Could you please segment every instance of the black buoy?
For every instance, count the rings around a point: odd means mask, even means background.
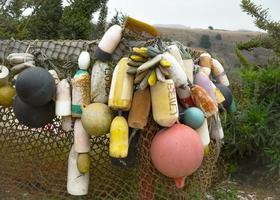
[[[51,123],[53,119],[55,116],[55,102],[51,101],[45,105],[44,105],[40,107],[33,107],[29,105],[24,102],[17,96],[16,95],[13,105],[14,112],[16,117],[20,123],[27,126],[31,128],[37,128],[42,127],[49,123]]]
[[[41,106],[46,104],[51,101],[55,94],[56,87],[54,78],[51,75],[48,71],[42,68],[38,67],[33,67],[27,69],[20,73],[16,81],[16,92],[20,99],[26,103],[32,106]]]
[[[222,102],[223,107],[228,110],[230,107],[232,103],[233,99],[233,97],[230,89],[224,85],[222,84],[215,84],[218,89],[220,90],[223,95],[225,99],[225,100],[226,101]]]

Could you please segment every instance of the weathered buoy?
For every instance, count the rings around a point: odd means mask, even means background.
[[[194,129],[197,129],[201,127],[204,122],[205,119],[204,114],[199,108],[193,107],[189,107],[191,108],[186,109],[180,116],[182,123]]]
[[[216,96],[214,90],[214,88],[212,86],[211,81],[207,75],[201,71],[201,67],[200,70],[200,71],[194,75],[194,84],[198,85],[204,88],[210,96],[212,99],[212,100],[216,102]]]
[[[113,109],[126,111],[130,109],[132,100],[133,92],[133,88],[134,76],[127,73],[127,69],[129,68],[128,64],[128,58],[122,58],[118,63],[114,70],[111,85],[109,96],[109,101],[108,105]]]
[[[196,131],[199,135],[201,140],[205,150],[208,146],[210,142],[210,136],[208,126],[207,119],[205,119],[202,125],[202,126],[197,129],[196,130]]]
[[[38,107],[34,107],[27,104],[20,99],[19,96],[16,96],[14,101],[13,104],[13,108],[15,115],[19,122],[31,128],[37,128],[42,127],[49,123],[53,122],[52,121],[55,116],[55,105],[54,101],[51,101],[45,105]]]
[[[173,80],[169,79],[164,82],[157,82],[156,86],[151,87],[152,112],[154,120],[160,125],[166,127],[171,127],[174,123],[178,121],[179,114],[178,113],[178,106],[177,102],[175,86]]]
[[[56,86],[60,81],[60,80],[58,75],[56,71],[54,70],[50,70],[48,71],[54,79]]]
[[[102,62],[97,60],[94,64],[92,69],[91,76],[91,102],[98,103],[107,103],[108,101],[110,90],[112,75],[112,68],[108,63]]]
[[[90,104],[90,76],[88,72],[84,70],[78,70],[72,80],[72,104],[71,109],[73,118],[74,117],[81,117],[82,111],[81,105],[85,104],[87,105]]]
[[[75,120],[74,129],[74,147],[76,152],[79,153],[88,153],[90,150],[90,145],[89,136],[85,129],[84,129],[82,124],[81,119],[77,119]]]
[[[0,106],[7,107],[8,107],[12,106],[13,100],[13,99],[16,94],[15,88],[9,85],[4,85],[6,86],[1,86],[0,89]]]
[[[70,116],[71,114],[71,90],[70,85],[66,79],[62,79],[57,85],[56,94],[56,115],[59,116]]]
[[[16,81],[16,92],[20,99],[26,103],[32,106],[41,106],[46,104],[52,100],[52,99],[55,95],[56,87],[54,79],[48,71],[42,68],[38,67],[33,67],[31,68],[25,69],[24,71],[20,73]]]
[[[218,60],[214,59],[212,59],[212,72],[215,77],[215,79],[216,79],[218,83],[222,84],[228,87],[230,84],[228,78],[222,65]]]
[[[89,178],[89,173],[81,173],[78,168],[77,162],[78,160],[78,153],[74,151],[74,147],[73,145],[69,154],[68,161],[68,165],[67,184],[67,192],[72,195],[77,196],[87,195],[88,194]]]
[[[105,62],[111,59],[111,56],[112,54],[115,50],[120,42],[122,35],[122,28],[118,25],[113,25],[106,31],[98,45],[98,47],[95,52],[95,56],[97,59],[102,61]]]
[[[0,87],[1,87],[8,84],[9,75],[9,71],[8,68],[2,65],[0,65]]]
[[[144,90],[139,90],[135,92],[133,97],[132,106],[128,116],[128,121],[129,127],[139,129],[144,129],[144,128],[147,124],[151,106],[151,97],[150,90],[151,89],[147,88]]]
[[[89,105],[85,105],[81,108],[83,109],[83,113],[81,118],[83,126],[87,133],[90,135],[98,136],[103,135],[109,133],[111,123],[113,119],[112,111],[110,109],[106,104],[98,103],[93,103]]]
[[[157,170],[159,170],[163,174],[174,179],[177,187],[182,188],[184,187],[185,177],[190,175],[198,169],[202,163],[204,152],[203,145],[199,136],[194,130],[187,126],[180,124],[175,124],[170,128],[163,130],[156,134],[152,142],[150,152],[152,161]]]
[[[210,54],[206,53],[202,53],[200,56],[199,61],[199,66],[201,67],[201,71],[206,75],[209,77],[211,73],[212,59]]]

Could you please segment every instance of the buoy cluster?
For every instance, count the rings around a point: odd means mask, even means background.
[[[184,46],[177,41],[170,44],[158,42],[152,45],[132,47],[130,53],[119,60],[116,66],[112,66],[111,61],[112,55],[122,39],[124,29],[140,34],[144,33],[159,39],[158,31],[152,26],[128,16],[122,29],[118,24],[110,27],[101,39],[93,56],[95,58],[92,70],[88,70],[91,64],[91,55],[86,51],[82,51],[78,60],[78,69],[71,81],[55,79],[47,70],[37,67],[29,68],[20,73],[16,81],[16,96],[13,104],[15,114],[19,122],[31,128],[42,127],[51,122],[55,115],[62,118],[62,129],[67,132],[74,130],[74,143],[69,154],[68,165],[67,190],[71,195],[79,196],[88,194],[91,146],[90,138],[110,134],[109,154],[113,165],[124,167],[132,167],[135,160],[139,134],[138,130],[144,129],[148,122],[149,115],[152,114],[154,120],[161,128],[152,141],[150,152],[152,162],[157,170],[169,177],[174,179],[178,188],[184,187],[184,179],[193,173],[201,166],[203,159],[207,154],[210,138],[217,140],[222,140],[224,136],[219,115],[219,111],[234,109],[234,101],[229,86],[229,82],[223,67],[220,62],[207,53],[201,54],[198,60],[194,61]],[[5,83],[5,77],[0,72],[0,84]],[[0,86],[0,98],[3,94],[8,98],[14,95],[2,93]],[[0,105],[5,105],[1,98]]]

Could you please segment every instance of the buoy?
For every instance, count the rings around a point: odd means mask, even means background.
[[[215,79],[218,81],[216,82],[224,85],[228,87],[230,84],[227,76],[223,67],[219,61],[215,59],[212,59],[212,72],[215,77]]]
[[[202,163],[204,152],[203,145],[199,136],[194,130],[189,127],[182,124],[175,124],[170,128],[163,130],[156,134],[152,142],[150,152],[152,161],[156,169],[160,171],[164,175],[174,179],[177,187],[182,188],[184,187],[185,177],[190,175],[196,171],[200,167]]]
[[[98,136],[103,135],[109,133],[111,123],[113,119],[112,111],[110,109],[106,104],[98,103],[93,103],[89,105],[85,105],[81,108],[83,109],[83,113],[81,118],[83,126],[87,133],[90,135]]]
[[[127,73],[127,69],[129,68],[128,64],[128,58],[122,58],[118,63],[114,70],[111,85],[109,96],[109,102],[108,104],[110,108],[118,110],[122,110],[127,111],[130,109],[132,100],[133,92],[133,86],[134,76],[131,75]]]
[[[129,130],[127,122],[125,118],[121,116],[118,116],[113,119],[110,129],[110,138],[109,153],[111,157],[118,158],[123,158],[127,157],[128,153],[128,146],[129,146],[128,142]]]
[[[205,119],[204,114],[200,109],[195,107],[191,107],[191,108],[186,109],[180,116],[182,123],[194,129],[197,129],[201,127],[204,122]]]
[[[84,174],[89,172],[90,168],[90,157],[88,153],[80,153],[78,154],[77,163],[77,167],[80,173]]]
[[[211,54],[205,53],[204,53],[200,55],[199,62],[199,66],[201,67],[201,71],[206,75],[209,77],[211,73],[212,59],[210,55]]]
[[[19,122],[31,128],[37,128],[42,127],[49,123],[51,123],[53,119],[55,116],[55,102],[51,101],[45,105],[38,107],[34,107],[27,104],[20,99],[19,96],[16,96],[14,101],[13,104],[13,108],[15,115]]]
[[[210,142],[210,136],[208,126],[207,119],[205,119],[202,125],[202,126],[197,129],[196,130],[196,131],[199,135],[201,140],[205,150],[208,146]]]
[[[56,115],[59,116],[70,116],[71,114],[71,90],[70,85],[66,79],[63,79],[58,83],[56,89]]]
[[[85,129],[84,129],[82,124],[81,119],[77,119],[75,120],[74,129],[74,147],[76,152],[79,153],[88,153],[90,150],[90,143],[89,136]]]
[[[179,114],[178,113],[178,107],[176,95],[176,91],[174,83],[172,79],[168,79],[164,82],[157,82],[156,86],[151,87],[152,112],[154,120],[160,125],[166,127],[171,127],[174,123],[178,121]]]
[[[216,84],[216,87],[220,90],[223,95],[225,99],[226,100],[222,102],[222,104],[225,109],[229,109],[232,103],[233,97],[230,89],[224,85],[222,84]]]
[[[86,51],[82,51],[79,56],[78,61],[78,63],[79,69],[83,70],[87,70],[90,64],[90,54]]]
[[[90,76],[88,72],[84,70],[78,70],[72,80],[72,104],[71,109],[73,118],[74,117],[81,117],[82,111],[81,105],[85,104],[87,105],[90,104]]]
[[[16,92],[20,99],[31,106],[41,106],[46,104],[52,100],[52,99],[55,95],[56,87],[54,79],[48,71],[42,68],[38,67],[34,67],[26,69],[24,71],[20,73],[16,81]]]
[[[122,30],[121,26],[117,25],[113,25],[107,30],[100,41],[98,45],[98,47],[95,52],[95,56],[97,59],[102,61],[105,62],[111,59],[111,56],[112,54],[115,50],[120,42],[122,35]]]
[[[132,106],[128,116],[128,121],[129,127],[139,129],[144,129],[147,124],[151,106],[151,97],[150,90],[151,89],[147,88],[144,90],[139,90],[135,92],[133,97]]]
[[[194,75],[194,84],[198,85],[204,88],[210,96],[212,99],[212,100],[216,102],[216,96],[214,90],[212,86],[211,81],[207,75],[201,71],[200,71]]]
[[[14,87],[13,87],[9,85],[5,85],[0,87],[0,106],[7,107],[13,106],[12,105],[14,96],[16,95],[16,91],[15,91]]]
[[[81,173],[78,168],[77,162],[78,158],[78,153],[74,151],[74,147],[73,145],[69,154],[68,161],[68,165],[67,184],[67,192],[72,195],[77,196],[87,195],[88,194],[89,178],[89,173]]]
[[[0,65],[0,87],[7,85],[8,85],[9,73],[9,72],[8,68],[2,65]]]
[[[212,116],[218,112],[218,107],[217,105],[209,95],[205,89],[198,85],[194,85],[191,89],[191,93],[193,101],[196,106],[202,110],[207,118],[211,116]]]
[[[112,75],[112,67],[107,63],[102,62],[97,60],[94,64],[92,69],[91,76],[91,102],[98,103],[108,103],[108,101],[110,90]]]

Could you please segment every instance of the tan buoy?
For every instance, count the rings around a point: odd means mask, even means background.
[[[216,79],[218,83],[223,84],[223,85],[228,87],[230,84],[228,78],[222,65],[218,60],[214,59],[212,59],[212,72],[215,77],[215,79]]]
[[[65,79],[63,79],[57,84],[56,91],[56,116],[70,116],[71,114],[71,91],[69,82]]]
[[[8,84],[9,75],[9,71],[8,68],[2,65],[0,65],[0,87]]]
[[[75,120],[74,129],[74,147],[76,152],[79,153],[88,153],[90,150],[90,143],[89,136],[86,131],[83,127],[81,120],[82,119],[77,119]]]
[[[211,72],[212,60],[211,55],[207,53],[203,53],[200,55],[199,62],[199,66],[201,67],[201,71],[207,75],[208,76],[210,76]]]
[[[67,192],[72,195],[77,196],[87,195],[88,194],[89,178],[89,173],[83,173],[79,172],[78,165],[77,166],[78,157],[78,153],[74,150],[74,146],[73,145],[69,154],[68,161],[68,166],[67,185]]]
[[[156,86],[151,87],[152,111],[154,120],[160,125],[166,127],[171,127],[174,123],[178,121],[179,114],[178,113],[178,107],[176,95],[176,91],[174,83],[172,79],[169,79],[164,82],[157,82]]]

